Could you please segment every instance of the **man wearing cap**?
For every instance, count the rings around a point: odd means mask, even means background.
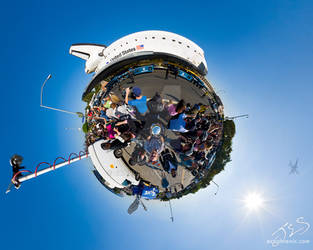
[[[133,87],[132,91],[135,97],[135,99],[133,100],[128,100],[128,98],[130,90],[131,89],[127,88],[126,89],[125,103],[126,103],[132,106],[135,106],[137,110],[141,115],[145,115],[148,109],[147,106],[147,97],[142,95],[141,94],[141,89],[138,87]]]

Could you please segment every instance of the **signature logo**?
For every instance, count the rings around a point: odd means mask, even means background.
[[[291,240],[296,234],[301,235],[302,235],[309,230],[310,226],[310,224],[309,223],[304,221],[304,217],[300,217],[296,219],[296,221],[297,225],[294,226],[293,224],[289,223],[288,222],[281,226],[279,229],[272,233],[273,238],[274,239],[267,242],[271,243],[273,247],[277,246],[281,243],[297,243],[301,244],[305,243],[309,243],[309,241],[307,240],[298,240],[300,241],[295,240]]]

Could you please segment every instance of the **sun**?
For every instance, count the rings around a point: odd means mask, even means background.
[[[250,210],[258,210],[259,208],[263,207],[264,203],[264,199],[262,197],[259,193],[253,192],[255,193],[250,193],[245,197],[244,202],[246,207]]]

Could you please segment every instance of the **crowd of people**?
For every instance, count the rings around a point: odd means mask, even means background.
[[[129,165],[144,165],[157,168],[162,167],[162,170],[166,172],[175,178],[178,166],[181,165],[189,169],[195,176],[202,170],[206,168],[212,153],[217,147],[222,134],[222,123],[216,114],[212,114],[208,112],[210,106],[199,103],[195,104],[185,103],[184,99],[176,103],[169,101],[165,102],[157,92],[150,100],[144,95],[139,87],[126,88],[120,99],[116,94],[110,93],[105,97],[95,101],[92,106],[87,109],[87,121],[90,129],[87,135],[87,146],[102,138],[106,141],[100,146],[105,150],[120,150],[128,146],[131,141],[137,142],[129,161]]]
[[[177,104],[171,104],[167,106],[169,114],[171,117],[168,124],[168,129],[173,131],[178,135],[177,139],[170,140],[170,144],[171,146],[179,156],[180,160],[180,164],[191,170],[193,175],[197,175],[200,171],[205,169],[208,165],[213,152],[216,150],[222,136],[222,121],[215,115],[207,114],[208,106],[200,103],[192,105],[188,104],[185,104],[184,100],[180,100]]]

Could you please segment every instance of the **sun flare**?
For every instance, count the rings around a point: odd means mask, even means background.
[[[244,200],[245,206],[250,210],[256,210],[260,208],[264,205],[264,200],[260,194],[256,193],[249,193]]]

